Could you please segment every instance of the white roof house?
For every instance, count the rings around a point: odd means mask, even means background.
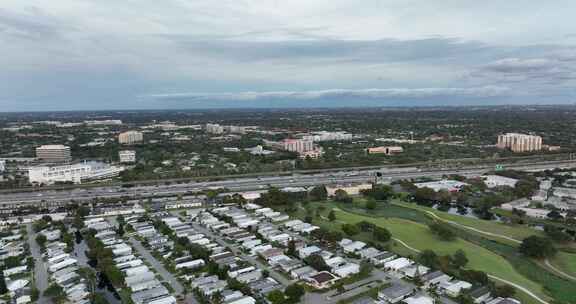
[[[452,297],[458,297],[462,291],[463,290],[471,288],[473,286],[469,282],[456,280],[457,281],[447,282],[443,282],[439,285],[441,290],[442,290],[448,295]]]
[[[305,247],[298,250],[298,256],[303,259],[313,254],[318,253],[322,251],[323,250],[316,246],[307,246],[309,247]]]
[[[196,259],[198,260],[194,260],[178,264],[175,265],[175,269],[194,268],[196,268],[204,266],[205,264],[204,260],[200,259]]]
[[[51,272],[54,272],[69,266],[74,265],[75,265],[77,261],[76,260],[71,258],[68,258],[58,263],[51,265],[50,265],[48,270]]]
[[[339,277],[344,278],[349,276],[360,272],[360,267],[358,264],[352,263],[348,263],[344,265],[337,268],[333,270],[334,274],[338,275]]]
[[[411,260],[403,257],[384,263],[384,267],[387,269],[393,270],[394,271],[398,271],[403,268],[409,266],[414,263]]]
[[[407,304],[435,304],[434,299],[428,296],[419,294],[420,295],[417,295],[404,299],[404,302]]]
[[[253,297],[247,296],[246,296],[224,303],[227,304],[255,304],[256,302],[256,301]]]
[[[21,289],[27,286],[30,282],[30,281],[23,279],[19,279],[8,283],[7,286],[8,291],[13,292]]]
[[[345,253],[353,253],[359,250],[360,250],[366,246],[366,243],[359,241],[355,241],[351,243],[344,246],[342,246]]]

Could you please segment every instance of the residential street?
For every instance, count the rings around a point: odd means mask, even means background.
[[[41,255],[40,248],[36,242],[35,239],[36,234],[34,232],[32,228],[32,224],[26,224],[28,240],[30,246],[30,250],[35,262],[34,276],[37,289],[40,291],[40,296],[37,302],[40,304],[48,303],[49,302],[47,298],[43,296],[44,291],[48,288],[48,272],[45,263],[44,263]]]
[[[140,242],[132,237],[130,237],[129,240],[130,243],[137,252],[150,264],[151,264],[154,269],[158,271],[161,276],[170,284],[175,291],[176,295],[179,295],[183,294],[184,289],[183,287],[173,274],[166,270],[163,264],[150,254],[150,252],[145,248],[144,248]]]

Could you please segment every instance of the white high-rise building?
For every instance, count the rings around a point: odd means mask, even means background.
[[[136,152],[132,150],[122,150],[124,151],[119,151],[119,161],[122,163],[132,163],[136,162]]]
[[[312,140],[294,139],[286,139],[280,143],[282,145],[282,149],[287,151],[301,153],[314,150],[314,145]]]
[[[514,152],[523,152],[540,151],[542,148],[542,138],[539,136],[523,134],[515,133],[506,133],[498,136],[498,140],[497,147],[503,149],[509,149]]]
[[[206,132],[212,134],[222,134],[224,131],[224,127],[218,124],[206,124]]]
[[[143,140],[143,133],[138,131],[129,131],[121,133],[120,133],[118,137],[118,140],[120,144],[128,144],[128,145],[132,144],[141,143]]]
[[[70,162],[72,159],[71,154],[70,147],[63,145],[43,145],[36,148],[36,157],[42,161],[52,163],[63,163]]]

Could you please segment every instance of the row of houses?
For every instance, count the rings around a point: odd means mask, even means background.
[[[7,227],[2,230],[3,237],[0,240],[0,259],[4,263],[5,260],[12,257],[12,259],[16,258],[18,261],[18,265],[7,269],[4,269],[3,272],[5,283],[9,295],[13,302],[25,304],[32,302],[30,281],[31,282],[30,274],[26,259],[29,255],[25,246],[23,245],[25,244],[23,232],[18,229],[18,225],[11,227]]]
[[[65,293],[68,300],[73,303],[86,304],[90,302],[89,299],[90,294],[86,283],[85,278],[81,277],[78,271],[79,269],[78,260],[68,252],[68,245],[61,241],[62,234],[59,229],[48,228],[39,233],[45,236],[47,241],[43,254],[44,260],[48,270],[50,284],[55,284],[61,287]]]
[[[169,290],[157,279],[155,274],[133,251],[132,247],[122,239],[118,237],[112,224],[102,218],[95,218],[85,222],[86,227],[97,231],[95,236],[103,243],[105,247],[111,249],[114,259],[115,266],[124,274],[124,283],[131,293],[131,300],[136,304],[146,304],[150,303],[161,304],[176,304],[176,298],[170,294]]]
[[[162,221],[175,233],[187,238],[192,243],[203,247],[209,251],[210,255],[207,261],[200,259],[194,259],[190,257],[181,257],[174,260],[176,270],[191,267],[197,269],[210,261],[216,263],[221,268],[227,268],[227,276],[247,285],[257,294],[265,294],[273,290],[271,286],[275,287],[279,284],[273,279],[264,277],[264,273],[259,269],[239,258],[229,250],[202,233],[198,233],[192,226],[190,222],[184,222],[177,217],[164,217]],[[196,290],[205,297],[210,297],[217,292],[221,295],[223,303],[228,304],[252,304],[256,303],[256,298],[244,294],[240,291],[230,289],[226,280],[222,280],[215,276],[211,276],[204,273],[194,276],[183,275],[181,278],[190,282],[191,287]],[[214,229],[220,229],[224,230],[230,228],[230,224],[221,221],[208,212],[187,212],[188,220],[195,220],[203,225],[208,225]]]

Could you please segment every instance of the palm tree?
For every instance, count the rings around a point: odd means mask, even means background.
[[[87,284],[89,288],[89,290],[91,294],[91,298],[94,299],[95,294],[96,290],[97,277],[96,273],[92,268],[88,267],[83,267],[79,269],[78,270],[78,274],[87,281]]]

